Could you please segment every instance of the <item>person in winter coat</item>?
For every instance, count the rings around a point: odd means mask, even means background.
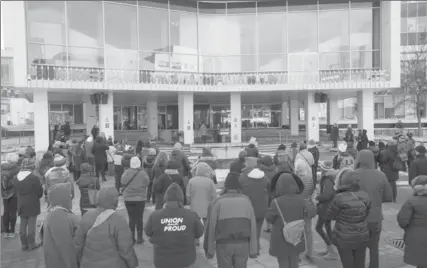
[[[333,159],[333,168],[337,170],[340,170],[344,168],[349,168],[353,169],[354,167],[354,163],[356,158],[354,158],[352,154],[351,155],[347,149],[347,144],[341,143],[338,147],[338,152]]]
[[[176,161],[180,165],[179,170],[178,168],[180,174],[184,177],[186,177],[185,181],[188,181],[190,175],[191,166],[190,168],[190,163],[187,157],[182,151],[182,147],[181,143],[177,142],[174,146],[170,159],[172,159]]]
[[[427,164],[426,149],[425,147],[420,145],[415,148],[416,154],[416,156],[409,167],[408,178],[409,183],[411,186],[411,181],[416,177],[420,176],[421,175],[427,175]]]
[[[134,156],[131,160],[130,164],[130,168],[125,171],[122,176],[121,183],[123,186],[123,195],[127,212],[129,217],[129,227],[131,231],[133,240],[135,241],[135,230],[136,228],[137,235],[136,244],[143,244],[143,216],[145,207],[145,203],[147,200],[147,190],[149,182],[149,178],[147,174],[141,167],[141,163],[138,157]]]
[[[79,219],[72,213],[72,201],[69,192],[68,185],[64,184],[57,184],[50,188],[48,195],[51,202],[52,208],[48,213],[43,224],[44,229],[43,246],[45,265],[46,268],[56,268],[60,267],[73,268],[78,268],[75,248],[73,243],[75,232],[79,224]]]
[[[133,242],[130,231],[125,218],[116,212],[119,196],[117,190],[113,187],[104,187],[99,190],[97,201],[97,208],[89,211],[83,216],[74,238],[74,245],[76,249],[79,268],[134,268],[138,267],[138,260],[133,246]]]
[[[333,143],[333,148],[337,148],[339,136],[339,131],[338,124],[335,123],[332,127],[331,130],[331,140]]]
[[[382,222],[383,218],[382,211],[382,204],[386,202],[391,202],[393,195],[385,174],[374,167],[375,163],[373,152],[367,149],[360,151],[355,163],[354,175],[359,178],[358,183],[361,190],[368,193],[371,204],[371,208],[367,219],[370,236],[368,247],[370,254],[370,267],[375,268],[379,268],[379,243],[382,227]]]
[[[353,141],[349,141],[348,143],[347,141],[347,146],[346,151],[354,158],[352,159],[356,159],[357,158],[358,150],[354,148],[354,143]]]
[[[81,166],[81,171],[82,173],[80,177],[76,182],[77,186],[79,187],[80,193],[80,205],[81,215],[84,215],[88,210],[96,207],[96,204],[91,204],[89,196],[89,190],[98,190],[100,189],[100,185],[99,178],[96,177],[91,174],[91,172],[93,169],[90,164],[84,162]]]
[[[368,147],[368,144],[369,140],[367,136],[367,131],[368,130],[364,129],[359,133],[358,140],[357,149],[358,151],[369,148]]]
[[[354,142],[354,137],[353,130],[351,126],[352,125],[348,125],[348,127],[345,134],[344,141],[348,142],[346,143],[350,142]]]
[[[258,166],[259,169],[264,172],[266,177],[269,181],[269,183],[276,173],[276,167],[273,161],[272,157],[271,157],[267,155],[257,160]]]
[[[73,171],[74,179],[76,182],[78,180],[81,174],[81,169],[80,167],[83,161],[84,156],[84,152],[82,146],[82,141],[77,142],[77,140],[70,148],[69,153],[70,151],[71,157],[71,162],[73,167]]]
[[[205,254],[208,259],[212,259],[216,252],[218,267],[227,267],[235,268],[246,267],[248,258],[256,258],[258,254],[256,220],[253,207],[249,198],[240,192],[241,186],[239,182],[239,178],[240,174],[235,172],[229,172],[225,180],[223,193],[213,201],[209,207],[208,212],[206,229],[204,239],[204,248]]]
[[[379,147],[377,146],[376,145],[374,141],[369,141],[369,147],[367,149],[371,150],[373,152],[375,161],[375,169],[379,168],[378,167],[378,165],[376,159],[380,158],[379,157]]]
[[[164,174],[165,169],[166,170],[168,162],[169,162],[169,155],[165,152],[159,152],[155,159],[153,166],[153,180],[152,191],[153,203],[156,204],[155,188],[155,184],[158,180],[157,178]]]
[[[332,201],[335,195],[334,185],[336,176],[339,171],[332,168],[332,162],[325,161],[320,163],[321,176],[319,185],[320,193],[316,196],[317,204],[317,212],[318,218],[315,229],[320,236],[326,244],[327,248],[325,252],[321,253],[326,260],[334,260],[337,258],[337,254],[331,240],[332,238],[331,220],[328,216],[327,212]],[[325,234],[324,228],[327,232]]]
[[[91,136],[87,137],[83,144],[84,144],[84,151],[85,159],[94,169],[95,165],[94,156],[92,152],[93,147],[95,138],[92,137],[94,136]],[[94,173],[94,170],[91,172]],[[98,135],[97,133],[96,135]]]
[[[154,148],[150,148],[148,152],[148,156],[146,158],[143,163],[143,167],[149,178],[149,183],[147,189],[147,202],[151,202],[155,205],[155,195],[152,194],[153,190],[154,174],[154,164],[156,157],[156,151]]]
[[[286,147],[284,146],[279,146],[278,150],[275,155],[274,160],[274,162],[276,166],[276,172],[280,172],[284,171],[293,172],[294,168],[294,157],[289,155],[289,152],[286,151]]]
[[[135,152],[136,154],[140,159],[142,162],[142,152],[144,148],[144,144],[142,140],[138,140],[138,141],[135,148]]]
[[[68,170],[66,166],[66,160],[63,156],[56,154],[54,160],[54,167],[50,168],[45,174],[45,192],[46,196],[51,186],[58,183],[68,183],[70,188],[70,192],[73,199],[74,197],[74,183]]]
[[[265,216],[266,212],[267,212],[270,198],[269,187],[270,189],[270,183],[264,172],[257,167],[258,163],[258,158],[254,157],[246,157],[245,167],[242,172],[239,178],[239,182],[241,186],[241,192],[249,197],[253,206],[256,220],[257,233],[258,247],[258,254],[260,254],[260,239],[261,231]]]
[[[259,152],[257,147],[256,146],[256,139],[253,137],[252,137],[249,142],[248,148],[247,146],[245,149],[245,150],[247,153],[247,157],[254,157],[258,158],[259,156]]]
[[[208,164],[203,162],[199,162],[193,169],[193,177],[189,182],[186,190],[187,200],[191,210],[195,211],[202,220],[206,223],[208,208],[210,204],[217,196],[216,188],[214,183],[212,179],[214,172]]]
[[[315,184],[314,184],[312,168],[315,163],[313,155],[307,150],[306,144],[302,143],[300,146],[300,150],[297,154],[295,158],[295,174],[301,179],[304,184],[304,190],[301,194],[304,199],[312,206],[314,211],[314,204],[312,199],[315,188]],[[307,218],[305,224],[306,252],[305,257],[309,259],[313,257],[313,241],[312,222],[312,218]]]
[[[40,213],[40,199],[43,195],[43,189],[39,179],[33,172],[35,168],[35,159],[25,158],[22,162],[20,170],[13,182],[13,186],[16,191],[18,199],[18,214],[20,217],[20,237],[22,249],[24,251],[30,251],[38,248],[41,244],[36,243],[35,234],[36,236],[36,221],[37,217]]]
[[[277,149],[273,159],[274,164],[277,165],[278,163],[278,155],[281,154],[287,153],[287,149],[286,145],[282,144],[280,144]]]
[[[163,200],[163,196],[170,184],[175,182],[182,187],[184,194],[184,202],[186,205],[186,198],[185,194],[186,192],[183,178],[179,171],[181,167],[180,163],[173,159],[170,159],[167,165],[167,169],[163,172],[165,173],[156,178],[154,184],[154,190],[156,197],[156,204],[155,206],[156,210],[160,209],[164,206]]]
[[[367,220],[371,206],[371,202],[368,193],[360,189],[358,182],[359,176],[353,171],[341,172],[341,176],[338,180],[337,189],[337,193],[327,212],[329,218],[336,221],[332,235],[332,240],[338,250],[343,267],[365,267],[366,249],[369,244],[370,237],[370,233]]]
[[[404,239],[405,244],[404,257],[404,263],[415,266],[418,268],[423,268],[427,267],[427,258],[425,249],[427,248],[427,175],[420,175],[413,179],[411,183],[414,190],[414,195],[405,202],[401,208],[397,216],[397,220],[400,227],[405,230]]]
[[[95,166],[95,175],[97,178],[101,174],[103,181],[106,181],[105,174],[105,169],[107,162],[107,152],[105,152],[109,150],[109,147],[105,142],[103,138],[99,136],[100,137],[97,137],[94,144],[92,148],[92,152],[94,156]]]
[[[282,172],[275,175],[274,193],[275,199],[271,204],[269,209],[266,214],[266,221],[272,224],[269,253],[272,256],[277,258],[279,268],[298,268],[298,262],[299,254],[305,251],[305,242],[303,238],[296,246],[289,243],[284,239],[282,229],[283,231],[284,224],[283,220],[290,222],[304,219],[315,215],[315,211],[310,211],[308,203],[300,194],[304,188],[302,181],[296,176],[291,173]]]
[[[402,169],[403,165],[398,153],[397,145],[394,141],[390,141],[388,147],[385,152],[384,151],[383,157],[381,160],[382,165],[384,174],[385,174],[390,185],[393,193],[393,202],[396,202],[397,194],[397,186],[396,181],[399,180],[399,171]]]
[[[48,151],[49,152],[44,153],[42,159],[40,160],[39,167],[39,173],[42,177],[42,182],[44,185],[45,181],[45,175],[48,170],[54,166],[54,158],[52,152]]]
[[[245,167],[245,159],[247,155],[247,152],[245,151],[241,151],[239,154],[237,159],[233,161],[230,165],[230,172],[235,172],[240,174]]]
[[[184,195],[180,186],[173,182],[167,189],[164,196],[165,205],[162,209],[153,211],[146,223],[145,232],[151,242],[154,246],[153,254],[154,264],[156,268],[184,268],[191,267],[195,263],[197,254],[195,243],[203,234],[204,229],[201,221],[196,212],[184,208]]]
[[[292,165],[294,165],[296,154],[297,156],[298,150],[298,144],[294,141],[293,143],[292,141],[291,147],[290,154],[292,161]]]
[[[18,198],[15,190],[13,186],[13,183],[16,177],[19,172],[20,168],[17,163],[19,157],[16,153],[13,157],[9,157],[9,161],[1,162],[1,193],[3,200],[3,204],[2,229],[5,233],[5,238],[11,238],[15,237],[15,229],[17,217]]]
[[[208,164],[214,172],[216,170],[218,165],[217,160],[217,159],[212,153],[209,149],[204,147],[202,150],[202,155],[199,157],[198,162],[203,162]],[[215,184],[217,184],[217,180],[215,172],[214,173],[212,179],[213,180]]]
[[[120,191],[121,183],[121,178],[124,171],[123,162],[122,164],[123,156],[123,151],[119,150],[118,149],[114,155],[113,154],[114,168],[115,185],[115,189],[116,187],[117,191]]]

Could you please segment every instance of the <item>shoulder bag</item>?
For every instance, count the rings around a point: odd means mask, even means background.
[[[134,179],[141,171],[142,170],[138,170],[133,176],[124,186],[121,191],[123,193],[124,191],[130,184]]]
[[[284,219],[284,217],[278,204],[277,199],[274,199],[274,202],[277,207],[278,210],[281,218],[284,224],[284,226],[282,232],[285,241],[295,246],[302,242],[303,233],[304,233],[305,222],[303,219],[294,221],[287,223]]]

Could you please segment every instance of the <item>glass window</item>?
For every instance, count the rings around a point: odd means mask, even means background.
[[[319,0],[319,10],[324,10],[343,9],[349,9],[349,1],[346,2],[348,3],[339,3],[342,1],[332,0]]]
[[[350,18],[351,48],[353,50],[372,50],[373,44],[372,45],[373,35],[373,18],[372,9],[361,9],[359,10],[351,10]]]
[[[351,52],[352,60],[352,68],[357,69],[368,69],[377,68],[381,67],[379,65],[380,63],[378,59],[380,58],[380,52],[378,51],[373,51],[375,52],[369,51],[353,51],[355,52]]]
[[[346,69],[350,68],[350,52],[332,52],[330,53],[321,53],[320,55],[320,59],[319,66],[320,70],[327,70],[342,69]]]
[[[66,47],[62,46],[45,45],[37,44],[28,44],[28,51],[27,49],[28,57],[28,64],[35,64],[39,65],[42,64],[59,66],[63,66],[67,65]]]
[[[122,113],[121,106],[114,106],[114,111],[113,109],[114,117],[114,130],[122,130]]]
[[[74,123],[74,109],[73,104],[62,104],[62,109],[64,118],[64,122],[67,122]]]
[[[345,10],[339,10],[337,11],[325,11],[319,12],[319,51],[322,52],[349,51],[349,11]]]
[[[198,57],[195,55],[175,54],[171,54],[171,60],[170,58],[171,66],[171,71],[186,72],[197,72],[198,70]]]
[[[138,68],[138,53],[139,52],[125,49],[123,49],[107,48],[105,52],[106,60],[106,65],[107,69],[122,70],[137,70]]]
[[[416,2],[414,3],[408,3],[408,17],[416,17],[417,15],[417,4]]]
[[[427,17],[418,17],[417,24],[417,32],[422,33],[423,33],[427,32]]]
[[[259,54],[272,54],[287,53],[287,32],[286,34],[287,25],[286,14],[280,13],[273,13],[269,14],[259,14],[258,17],[258,44]]]
[[[318,55],[313,53],[314,54],[289,54],[289,71],[292,72],[314,72],[318,71]]]
[[[103,49],[91,48],[87,48],[69,47],[68,61],[70,66],[83,67],[89,67],[100,68],[104,67],[104,54]]]
[[[307,0],[303,2],[300,0],[287,0],[288,4],[288,10],[291,11],[300,11],[313,10],[317,10],[317,0]]]
[[[68,42],[70,46],[93,47],[104,47],[103,19],[102,2],[94,1],[67,1],[68,31]]]
[[[169,47],[169,27],[168,29],[169,21],[168,16],[169,18],[168,10],[154,9],[153,8],[139,7],[139,50],[158,51],[163,51],[167,52],[170,51]]]
[[[27,20],[28,42],[47,44],[62,45],[66,43],[65,14],[65,1],[26,1],[27,13]]]
[[[50,104],[49,106],[49,110],[50,124],[53,125],[62,124],[64,123],[63,118],[62,109],[62,105],[60,104]]]
[[[420,45],[427,44],[427,36],[425,32],[420,32],[422,33],[417,33],[417,38],[419,46]]]
[[[188,54],[197,54],[197,14],[193,13],[182,12],[170,11],[170,45],[172,46],[173,52]]]
[[[204,14],[225,14],[226,12],[226,5],[225,1],[224,3],[204,2],[198,2],[198,5],[199,13]]]
[[[406,33],[407,31],[407,18],[401,18],[401,33]]]
[[[268,12],[266,13],[275,12],[282,12],[286,11],[286,1],[280,0],[273,0],[269,1],[258,1],[257,4],[257,13],[261,13]]]
[[[289,53],[304,52],[316,52],[318,49],[318,33],[317,12],[298,12],[294,13],[288,13],[288,25],[298,25],[298,27],[288,27],[288,49]],[[304,33],[303,35],[300,33]]]
[[[282,127],[281,116],[281,104],[274,105],[264,104],[248,105],[244,104],[246,105],[242,105],[242,124],[243,128],[254,128],[277,127]]]
[[[197,13],[197,1],[189,0],[174,0],[176,1],[171,1],[169,2],[169,6],[170,10],[185,11],[194,12],[192,13]]]
[[[83,104],[74,104],[74,124],[83,124],[84,122],[83,108]]]
[[[145,52],[141,51],[140,53],[139,51],[139,58],[140,70],[148,70],[165,71],[169,71],[170,65],[170,54],[166,53],[156,52]]]
[[[146,1],[142,0],[137,0],[138,4],[138,6],[151,7],[162,9],[167,9],[169,5],[168,1],[162,0],[150,0]],[[173,2],[182,2],[184,3],[188,1],[183,0],[177,0]]]
[[[123,106],[122,109],[122,130],[136,130],[138,129],[137,116],[137,107],[135,106]]]
[[[401,46],[405,46],[408,45],[408,38],[406,33],[401,33]]]
[[[357,101],[357,98],[348,98],[344,99],[338,100],[337,104],[339,111],[341,120],[350,120],[355,119],[355,115],[356,113],[355,109]]]
[[[228,2],[227,5],[227,14],[233,14],[252,13],[256,13],[256,3],[255,1],[253,2]]]
[[[227,55],[256,54],[256,15],[233,15],[227,17],[227,27],[225,28],[227,32]]]
[[[227,17],[224,15],[201,15],[201,13],[198,17],[198,22],[199,50],[200,55],[211,56],[220,56],[227,55],[227,30],[224,30],[228,28]],[[240,42],[238,44],[240,47]]]
[[[422,1],[418,2],[418,10],[417,8],[418,13],[418,17],[422,17],[427,16],[427,2],[420,2]]]
[[[259,71],[263,72],[276,71],[286,71],[287,69],[287,55],[279,54],[266,54],[264,55],[259,55]]]
[[[222,73],[245,72],[253,72],[257,70],[256,63],[256,55],[246,55],[242,56],[218,57],[199,57],[199,64],[200,72],[211,73]]]
[[[408,18],[407,21],[407,32],[409,33],[413,32],[417,32],[417,18],[415,17],[413,18]]]
[[[418,37],[417,33],[413,32],[412,33],[408,33],[408,38],[407,45],[417,45],[418,43]]]
[[[138,37],[137,28],[137,10],[135,6],[126,5],[109,3],[105,2],[104,6],[105,18],[105,42],[108,50],[109,48],[117,49],[123,49],[138,50],[138,44],[137,35]]]
[[[406,2],[403,1],[401,4],[401,16],[402,18],[406,18],[407,16],[407,7],[408,7]]]
[[[147,115],[145,107],[141,106],[138,106],[137,109],[137,113],[138,129],[141,130],[147,130]]]

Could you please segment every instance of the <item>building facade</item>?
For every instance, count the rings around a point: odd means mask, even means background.
[[[96,123],[107,136],[124,137],[131,132],[138,132],[151,138],[169,139],[173,130],[182,130],[185,143],[190,144],[201,138],[199,128],[203,123],[209,130],[218,129],[233,143],[242,141],[242,133],[251,129],[286,128],[295,136],[301,127],[306,129],[307,139],[319,140],[319,130],[329,123],[357,123],[359,128],[367,129],[372,138],[374,130],[374,91],[400,87],[400,27],[401,1],[304,1],[304,6],[298,1],[211,1],[176,0],[170,1],[3,1],[4,45],[14,50],[14,86],[32,96],[34,104],[35,139],[37,148],[47,148],[49,125],[71,120],[73,127],[89,130]],[[91,105],[90,95],[99,92],[108,93],[108,104]],[[328,101],[319,104],[316,99],[319,93],[327,93]],[[348,120],[340,115],[348,110],[356,116]]]

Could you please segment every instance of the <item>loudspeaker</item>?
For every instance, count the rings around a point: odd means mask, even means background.
[[[90,100],[92,105],[96,105],[100,103],[99,102],[97,94],[96,93],[91,95],[90,96]]]
[[[326,103],[328,98],[328,95],[324,93],[316,92],[314,96],[314,99],[315,103]]]

